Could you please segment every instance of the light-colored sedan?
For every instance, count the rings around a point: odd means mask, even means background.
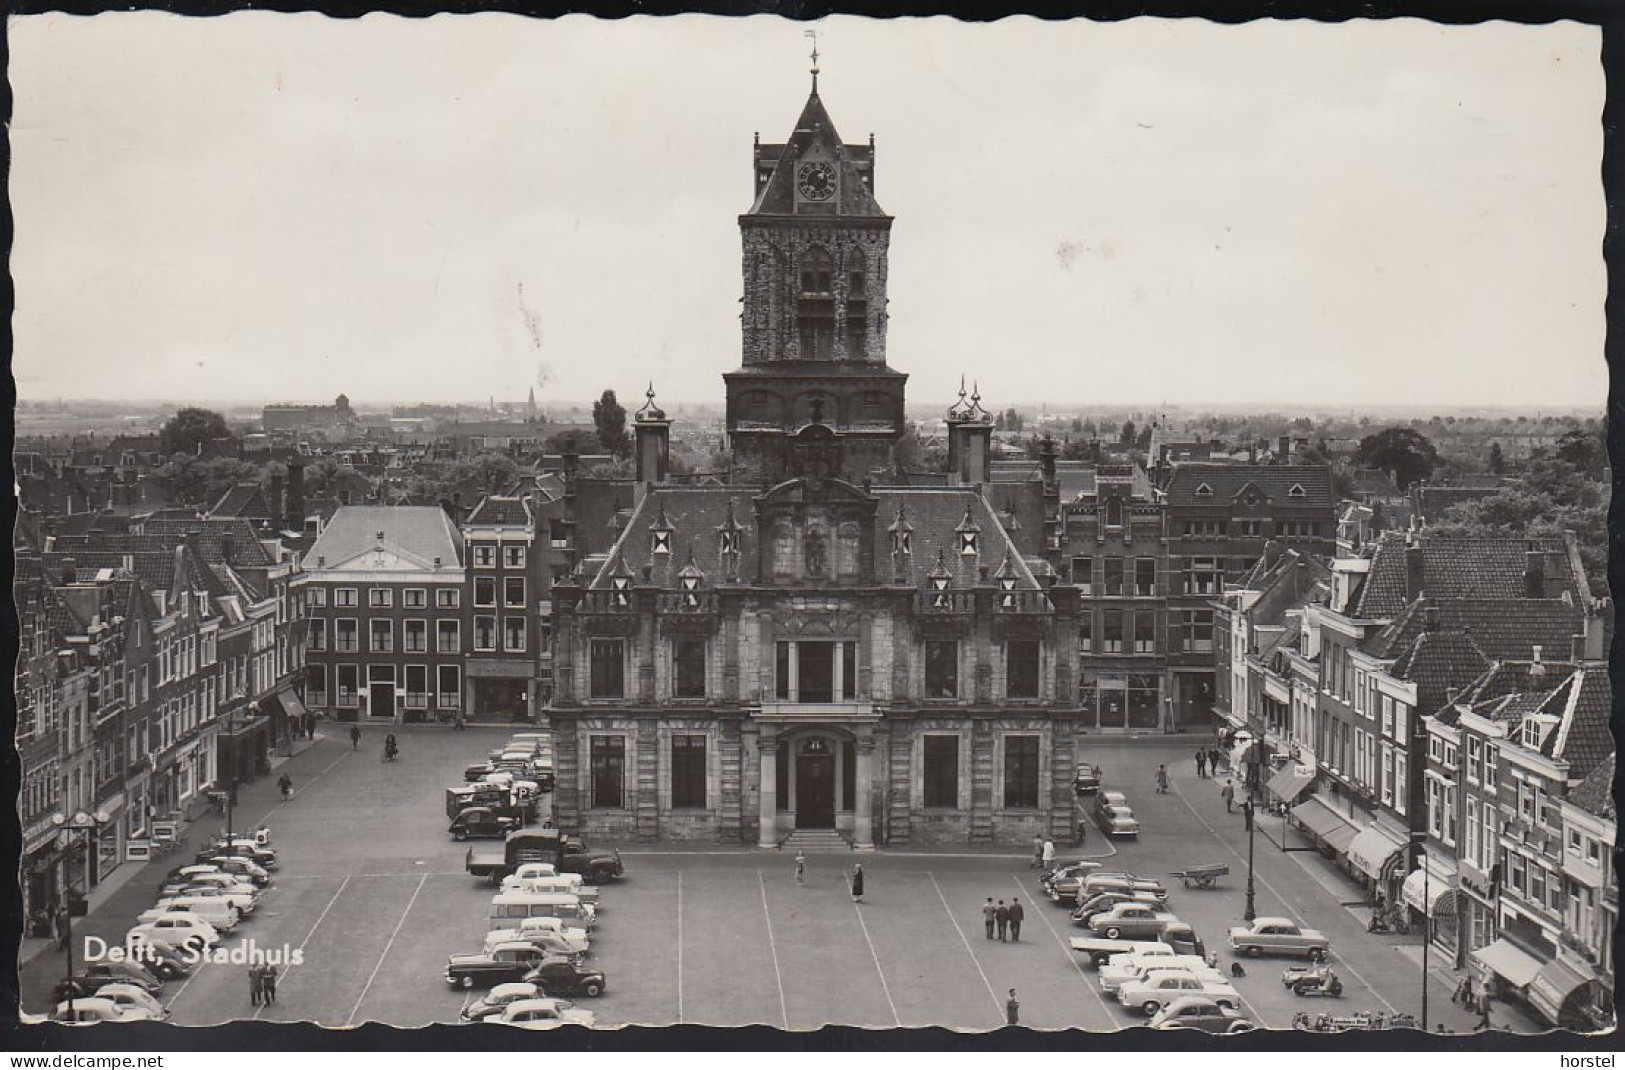
[[[595,1015],[591,1012],[576,1009],[573,1003],[565,1000],[541,998],[515,1001],[507,1005],[500,1014],[490,1020],[500,1024],[517,1026],[521,1028],[541,1030],[553,1029],[565,1025],[579,1025],[591,1028],[595,1025]]]
[[[84,997],[59,1003],[51,1015],[52,1022],[69,1025],[86,1025],[155,1020],[155,1016],[141,1008],[123,1007],[112,999],[95,997]]]
[[[185,945],[212,947],[220,942],[220,933],[211,925],[194,915],[178,912],[171,912],[148,923],[138,924],[127,933],[126,943],[132,938],[170,947],[177,947]]]
[[[1143,902],[1130,901],[1116,904],[1109,910],[1090,919],[1088,925],[1091,931],[1109,940],[1128,939],[1156,939],[1161,935],[1166,926],[1178,920],[1174,915]]]
[[[513,941],[529,941],[539,933],[550,933],[559,936],[576,948],[566,954],[587,954],[590,948],[589,933],[583,928],[567,925],[563,919],[552,917],[531,917],[519,920],[516,927],[491,931],[486,937],[485,949],[489,950],[498,944]]]
[[[1329,953],[1329,939],[1318,930],[1304,928],[1289,919],[1280,917],[1259,917],[1247,926],[1232,927],[1229,931],[1229,944],[1235,952],[1255,957],[1263,954],[1282,955],[1303,955],[1314,961],[1322,961]]]
[[[1143,958],[1136,957],[1128,963],[1109,965],[1101,969],[1099,977],[1101,987],[1104,992],[1113,992],[1124,985],[1141,979],[1156,970],[1177,968],[1187,970],[1197,977],[1222,982],[1225,978],[1219,971],[1209,966],[1198,956],[1176,955],[1153,955]]]
[[[1205,996],[1221,1008],[1236,1009],[1241,1003],[1239,994],[1228,982],[1200,977],[1188,970],[1167,969],[1151,971],[1141,978],[1124,984],[1118,990],[1118,998],[1125,1007],[1137,1009],[1149,1016],[1155,1015],[1174,1000],[1182,996]]]
[[[521,943],[528,944],[550,955],[566,957],[585,956],[588,952],[588,942],[584,939],[573,938],[560,931],[545,929],[532,929],[521,934],[516,930],[497,930],[488,934],[482,949],[489,954],[503,944]]]
[[[477,1022],[486,1020],[502,1013],[508,1005],[518,1001],[544,998],[545,994],[539,985],[527,982],[511,982],[495,986],[482,998],[466,1006],[460,1014],[465,1021]]]
[[[1097,821],[1107,836],[1133,838],[1139,835],[1140,825],[1124,794],[1116,791],[1104,791],[1097,794],[1095,804],[1095,813]]]
[[[1162,1030],[1189,1029],[1224,1035],[1239,1034],[1256,1028],[1255,1023],[1234,1010],[1226,1010],[1206,996],[1183,996],[1172,1001],[1149,1021],[1150,1028]]]
[[[99,987],[92,998],[109,999],[126,1011],[137,1009],[144,1010],[158,1021],[169,1018],[169,1013],[155,997],[137,985],[120,983],[112,983]]]

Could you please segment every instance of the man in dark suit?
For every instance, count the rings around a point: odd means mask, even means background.
[[[1013,898],[1007,913],[1011,941],[1019,941],[1019,936],[1024,914],[1024,910],[1018,898]]]
[[[1009,919],[1009,909],[1001,898],[996,905],[995,917],[998,939],[1002,942],[1006,942]]]

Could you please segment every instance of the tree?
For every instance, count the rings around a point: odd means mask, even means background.
[[[1135,443],[1137,438],[1135,423],[1131,419],[1125,421],[1120,432],[1120,444],[1127,446],[1131,446]]]
[[[630,444],[626,426],[626,413],[624,407],[619,403],[614,390],[606,389],[593,407],[593,418],[599,442],[603,449],[616,456],[624,456],[630,452]]]
[[[172,501],[180,505],[203,508],[214,505],[229,488],[240,482],[257,482],[261,473],[255,465],[229,458],[201,459],[188,453],[177,453],[155,470],[154,474],[164,487]]]
[[[1084,429],[1082,419],[1075,417],[1071,419],[1070,427],[1070,431],[1075,434],[1081,434]]]
[[[1492,442],[1489,451],[1487,465],[1490,472],[1499,475],[1505,471],[1505,458],[1499,442]]]
[[[1146,425],[1139,430],[1135,438],[1135,447],[1141,451],[1149,450],[1152,438],[1153,430],[1150,425]]]
[[[1391,427],[1362,438],[1354,457],[1358,464],[1393,474],[1396,482],[1402,490],[1414,483],[1427,481],[1439,463],[1439,456],[1432,442],[1415,429],[1401,427]]]
[[[602,448],[597,434],[578,427],[557,433],[548,439],[546,445],[548,452],[560,455],[571,454],[578,456],[596,453]]]
[[[1002,431],[1007,429],[1006,417],[1004,412],[996,413],[994,426],[996,430]]]
[[[175,415],[163,425],[159,433],[159,447],[161,452],[167,455],[181,454],[196,456],[204,443],[232,436],[222,414],[198,407],[186,407],[177,411]]]
[[[1606,445],[1600,432],[1576,430],[1564,433],[1557,442],[1556,457],[1590,479],[1600,481],[1606,480],[1608,468]]]

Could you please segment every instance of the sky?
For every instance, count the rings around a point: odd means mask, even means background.
[[[740,215],[751,203],[752,136],[784,141],[809,92],[807,25],[769,17],[535,21],[507,15],[330,18],[255,12],[204,19],[147,12],[12,18],[15,379],[22,398],[320,401],[506,400],[638,396],[651,378],[664,401],[720,401],[723,373],[739,365]],[[1601,406],[1605,392],[1600,32],[1581,25],[1443,27],[1420,21],[1216,25],[1197,20],[988,24],[839,17],[818,22],[822,99],[848,142],[877,138],[876,199],[892,217],[888,363],[910,374],[909,402],[952,401],[961,373],[979,382],[985,403],[1359,406],[1382,404]]]

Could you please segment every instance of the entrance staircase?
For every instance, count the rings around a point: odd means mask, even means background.
[[[787,838],[781,842],[781,850],[805,853],[849,853],[852,849],[850,841],[840,833],[832,829],[798,829]]]

